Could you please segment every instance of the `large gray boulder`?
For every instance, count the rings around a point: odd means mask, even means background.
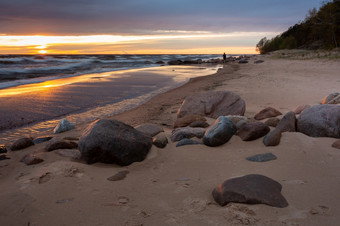
[[[144,160],[152,145],[152,138],[124,123],[113,119],[111,120],[102,119],[94,122],[87,127],[80,138],[78,145],[82,158],[89,164],[97,162],[110,163],[115,163],[123,166],[128,165],[134,162],[139,162]]]
[[[244,115],[245,109],[245,103],[243,99],[238,95],[232,92],[226,91],[210,91],[186,97],[182,104],[182,105],[178,111],[177,116],[179,118],[183,117],[188,114],[195,114],[209,117],[217,119],[219,116],[232,115]]]
[[[210,129],[208,129],[205,133],[203,138],[203,142],[205,145],[213,147],[222,145],[230,140],[231,137],[236,133],[237,129],[234,123],[229,118],[224,116],[220,116],[215,122]]]
[[[281,184],[274,180],[265,176],[261,175],[254,174],[250,174],[242,177],[234,178],[227,180],[223,183],[213,190],[212,194],[215,201],[222,206],[224,206],[231,202],[237,203],[258,204],[266,204],[271,206],[283,208],[288,206],[286,199],[282,196],[281,192],[282,188]]]
[[[329,137],[340,138],[340,105],[332,105],[326,104],[324,105],[319,105],[313,106],[303,111],[297,120],[297,130],[309,136],[316,137]]]

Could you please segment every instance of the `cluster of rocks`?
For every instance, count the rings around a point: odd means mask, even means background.
[[[178,59],[167,62],[169,66],[170,65],[182,65],[201,64],[207,63],[216,64],[220,64],[225,63],[222,58],[217,58],[213,59],[205,60],[200,59],[192,60],[186,59],[188,60],[182,60]],[[233,56],[227,57],[226,62],[233,62],[241,64],[245,64],[249,62],[250,58],[251,57],[244,55],[240,55],[242,56],[234,57]],[[255,60],[254,63],[255,64],[263,63],[265,61],[261,60]],[[160,61],[156,63],[159,64],[164,64],[164,62]]]
[[[326,104],[312,106],[306,105],[300,106],[296,109],[287,113],[280,119],[281,112],[271,107],[265,108],[255,115],[252,120],[244,116],[246,107],[245,102],[241,97],[234,93],[226,91],[210,91],[186,97],[178,111],[176,120],[170,138],[171,142],[177,142],[176,147],[187,145],[203,145],[214,147],[225,144],[235,135],[239,136],[243,141],[250,141],[262,138],[265,146],[274,146],[280,143],[281,134],[285,132],[300,132],[312,137],[329,137],[340,138],[340,106],[329,102],[336,103],[337,95],[331,94],[331,97],[324,98]],[[147,123],[134,128],[122,122],[112,119],[99,119],[88,126],[79,139],[75,138],[61,138],[43,137],[34,139],[30,137],[21,138],[13,143],[9,148],[14,152],[46,141],[45,152],[58,150],[60,155],[84,159],[89,164],[97,162],[112,163],[124,166],[144,160],[153,145],[162,149],[169,143],[162,127],[158,125]],[[289,204],[281,194],[282,186],[277,182],[262,175],[251,175],[230,179],[224,182],[214,189],[213,196],[217,203],[223,206],[230,202],[240,202],[253,204],[260,203],[278,207],[285,207]],[[28,153],[20,160],[27,165],[39,164],[44,161],[37,153]],[[248,161],[262,162],[274,160],[278,158],[271,152],[247,157]],[[60,133],[74,128],[75,127],[64,118],[54,130],[54,133]],[[124,172],[108,180],[115,181],[125,177],[128,172]],[[0,145],[0,154],[7,153],[6,146]],[[206,117],[216,119],[211,126],[207,122]],[[340,148],[340,140],[332,145],[336,148]],[[5,155],[1,155],[0,160],[9,158]],[[73,150],[68,152],[64,150]]]
[[[19,151],[27,148],[34,145],[46,142],[48,143],[45,147],[45,151],[48,152],[53,151],[59,149],[75,149],[79,146],[76,142],[67,140],[68,139],[62,139],[50,137],[39,137],[34,139],[31,137],[24,137],[15,141],[10,145],[9,149],[12,151]],[[21,161],[27,165],[33,165],[38,164],[44,161],[41,157],[39,157],[40,153],[31,153],[24,155]],[[74,129],[74,125],[65,119],[62,119],[54,129],[53,131],[55,134],[65,132]],[[0,153],[6,153],[7,149],[4,145],[0,145]],[[3,155],[0,159],[11,159],[8,157]],[[76,156],[70,154],[67,156]],[[75,152],[80,152],[76,150]]]

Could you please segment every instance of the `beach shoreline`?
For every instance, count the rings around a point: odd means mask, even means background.
[[[2,115],[0,122],[0,142],[9,142],[3,138],[14,132],[17,136],[24,133],[34,136],[40,131],[51,130],[61,117],[65,117],[75,125],[92,121],[97,118],[113,115],[130,109],[144,103],[154,96],[180,86],[188,82],[191,77],[198,77],[208,75],[216,71],[220,66],[217,64],[202,64],[196,65],[167,66],[133,69],[91,74],[87,74],[79,76],[58,79],[41,83],[29,84],[19,86],[0,90],[0,103],[3,107],[0,111]]]
[[[338,139],[326,137],[316,138],[295,132],[283,132],[280,145],[273,147],[265,147],[261,139],[245,142],[235,135],[225,144],[218,147],[210,147],[203,145],[190,145],[176,148],[176,142],[171,142],[163,149],[152,146],[146,160],[122,167],[115,165],[99,163],[88,165],[81,161],[61,156],[57,151],[45,152],[45,143],[35,145],[21,151],[9,152],[8,156],[12,159],[0,161],[0,185],[2,189],[0,196],[0,221],[8,225],[28,224],[33,225],[111,225],[113,221],[117,225],[289,225],[337,225],[340,219],[339,191],[340,151],[330,146]],[[245,115],[249,120],[253,120],[254,115],[266,107],[273,107],[281,111],[283,115],[303,104],[318,105],[325,96],[339,89],[340,80],[338,76],[340,66],[338,61],[320,60],[316,59],[308,60],[274,59],[268,56],[255,56],[246,64],[229,63],[212,75],[194,78],[184,85],[157,95],[140,106],[111,117],[133,126],[145,123],[152,123],[162,126],[167,137],[171,136],[178,109],[186,96],[208,91],[231,91],[239,95],[246,103]],[[211,194],[212,190],[227,179],[243,176],[249,174],[261,174],[278,181],[282,186],[282,193],[290,205],[285,208],[276,208],[261,204],[253,205],[231,203],[223,207],[217,205]],[[76,129],[64,133],[52,135],[51,131],[39,135],[43,136],[53,136],[61,139],[66,137],[79,138],[89,123],[76,125]],[[276,160],[260,163],[247,161],[246,157],[269,152],[275,154]],[[20,162],[21,157],[31,152],[45,160],[37,165],[27,166]],[[124,170],[129,172],[125,178],[119,181],[110,181],[106,179]],[[259,64],[253,64],[258,59],[265,61]],[[215,120],[207,118],[210,125]]]

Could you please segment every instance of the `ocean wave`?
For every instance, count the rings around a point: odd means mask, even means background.
[[[0,55],[0,88],[13,86],[16,84],[25,84],[34,82],[35,78],[46,77],[44,80],[48,80],[49,78],[75,76],[83,74],[103,72],[146,67],[155,66],[159,65],[158,62],[166,62],[178,59],[179,60],[195,60],[200,59],[205,60],[218,57],[218,55],[210,55],[212,54],[202,55],[195,54],[189,55],[184,54],[166,55],[107,55],[102,55]],[[12,82],[17,80],[21,80],[21,82]]]

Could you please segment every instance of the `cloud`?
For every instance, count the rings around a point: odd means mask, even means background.
[[[192,0],[123,0],[72,0],[60,0],[56,1],[48,0],[13,0],[0,3],[0,26],[4,34],[44,34],[67,35],[102,34],[149,34],[157,30],[170,30],[219,32],[252,31],[281,31],[301,20],[310,8],[319,6],[319,0],[256,0],[245,0],[241,1],[219,0],[204,1]]]

